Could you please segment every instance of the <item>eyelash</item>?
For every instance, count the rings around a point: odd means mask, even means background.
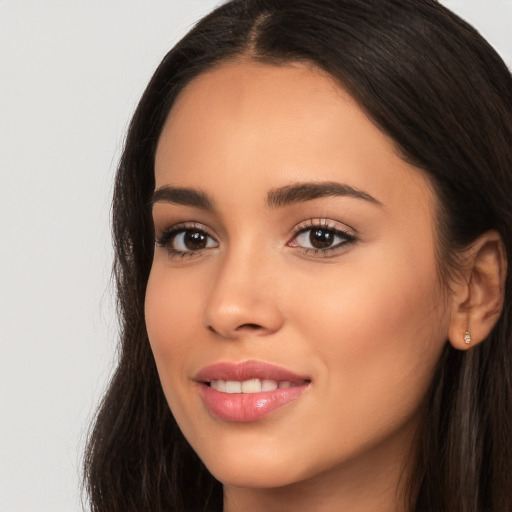
[[[300,248],[302,254],[307,255],[326,257],[334,255],[341,250],[342,247],[354,245],[357,241],[356,237],[348,232],[333,226],[328,220],[322,219],[310,219],[296,227],[293,231],[291,239],[287,242],[286,246]],[[170,258],[187,258],[200,256],[206,249],[214,248],[218,246],[217,240],[208,233],[208,229],[203,225],[196,223],[180,223],[169,228],[163,231],[160,235],[156,236],[156,243],[159,247],[166,248]],[[334,245],[324,248],[302,247],[292,244],[298,237],[314,229],[321,230],[342,240]],[[188,232],[203,235],[208,239],[207,244],[213,242],[217,245],[194,250],[182,250],[176,249],[171,245],[180,234],[184,235]]]
[[[204,235],[209,239],[214,241],[217,245],[219,243],[210,235],[209,235],[207,230],[203,225],[195,223],[180,223],[165,230],[159,235],[157,236],[155,241],[158,246],[167,249],[169,257],[174,258],[182,258],[182,259],[199,256],[205,249],[184,251],[173,248],[172,243],[178,235],[188,233],[186,232],[198,233]]]
[[[357,237],[346,231],[336,227],[329,221],[325,219],[309,219],[295,228],[291,239],[287,244],[288,246],[295,247],[291,243],[301,235],[314,230],[321,230],[341,239],[341,241],[332,246],[324,248],[307,248],[298,246],[304,255],[327,257],[335,255],[342,250],[343,246],[353,246],[357,241]]]

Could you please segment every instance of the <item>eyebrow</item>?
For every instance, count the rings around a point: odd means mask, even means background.
[[[323,197],[327,197],[346,196],[364,200],[382,207],[382,203],[368,193],[348,185],[335,182],[308,182],[289,185],[270,190],[267,195],[267,204],[272,208],[278,208]],[[165,202],[198,208],[203,210],[214,211],[214,201],[204,192],[198,189],[181,187],[163,186],[153,192],[150,202],[151,206],[159,202]]]
[[[196,189],[180,187],[163,186],[154,191],[151,198],[150,203],[151,206],[158,202],[165,202],[188,206],[210,211],[214,210],[214,203],[205,192]]]
[[[383,207],[382,203],[368,193],[348,185],[335,182],[312,182],[306,183],[293,184],[268,191],[267,202],[270,207],[280,207],[324,197],[347,196],[361,199]]]

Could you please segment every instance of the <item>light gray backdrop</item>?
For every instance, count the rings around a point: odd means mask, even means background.
[[[109,222],[112,179],[128,120],[148,79],[163,55],[197,18],[217,4],[216,0],[117,0],[0,0],[0,512],[76,512],[81,510],[79,488],[80,459],[88,423],[112,368],[117,328],[109,285],[111,254]],[[512,66],[512,0],[447,0],[443,2],[474,23]]]

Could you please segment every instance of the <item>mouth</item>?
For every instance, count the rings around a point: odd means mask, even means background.
[[[200,395],[204,405],[210,414],[217,419],[229,422],[251,422],[259,420],[295,401],[310,387],[311,379],[305,376],[301,376],[281,367],[256,361],[245,361],[236,363],[216,363],[205,368],[198,373],[194,379],[199,385]]]
[[[265,379],[254,378],[242,381],[232,380],[213,379],[205,384],[220,392],[231,394],[243,393],[244,394],[250,394],[274,391],[278,389],[286,389],[307,384],[309,380],[301,380],[296,382],[287,380],[281,381],[270,379]]]

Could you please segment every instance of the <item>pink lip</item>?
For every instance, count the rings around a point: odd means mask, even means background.
[[[288,381],[298,383],[305,380],[310,380],[305,376],[300,376],[292,372],[281,367],[257,361],[243,361],[234,363],[226,362],[222,362],[210,365],[200,370],[193,380],[200,382],[208,382],[212,380],[231,380],[242,381],[250,379],[269,379],[279,381]]]
[[[211,365],[202,369],[194,378],[200,385],[200,394],[207,409],[216,417],[224,421],[239,422],[249,422],[258,420],[266,416],[300,397],[310,384],[310,379],[277,366],[255,361],[245,361],[237,363],[230,363],[224,362]],[[279,388],[273,391],[268,391],[257,393],[237,393],[231,394],[218,391],[208,386],[211,380],[226,380],[244,381],[250,379],[269,379],[277,381],[287,381],[292,382],[293,386],[288,388]]]

